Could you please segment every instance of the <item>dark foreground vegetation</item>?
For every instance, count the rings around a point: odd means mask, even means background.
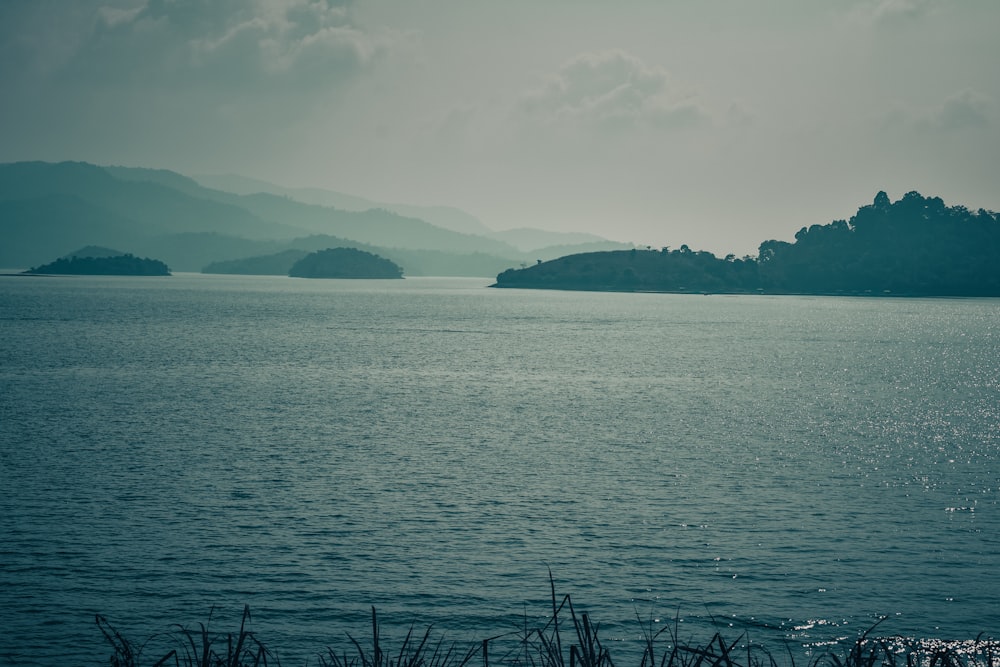
[[[939,197],[928,198],[912,191],[893,204],[884,192],[879,192],[872,204],[861,207],[851,219],[800,229],[794,243],[772,240],[760,244],[758,257],[730,255],[722,259],[707,251],[694,251],[684,244],[678,249],[614,251],[578,254],[499,274],[495,286],[584,290],[719,293],[840,294],[888,294],[918,296],[1000,296],[1000,214],[982,209],[974,212],[962,206],[947,207]]]
[[[395,650],[382,644],[376,610],[371,611],[371,638],[357,640],[348,633],[344,647],[315,655],[317,664],[327,667],[455,667],[505,665],[520,667],[616,667],[610,651],[599,638],[599,627],[584,613],[576,612],[569,595],[558,598],[553,584],[551,594],[552,613],[545,625],[484,639],[471,645],[446,644],[443,639],[433,637],[429,627],[421,634],[414,634],[413,627]],[[95,621],[112,649],[109,664],[113,667],[163,666],[238,667],[281,664],[276,653],[248,629],[250,607],[245,607],[238,633],[216,634],[200,623],[198,630],[180,627],[172,635],[175,647],[163,655],[144,655],[142,645],[136,645],[113,628],[102,615]],[[982,638],[960,642],[923,641],[897,637],[875,637],[877,624],[840,649],[831,649],[808,660],[806,667],[1000,667],[1000,642]],[[736,637],[724,637],[718,632],[700,643],[682,640],[676,622],[660,628],[640,623],[645,646],[637,667],[795,667],[796,659],[789,647],[766,647],[755,642],[745,632]]]
[[[167,265],[161,261],[153,259],[136,257],[130,254],[112,256],[100,257],[84,257],[74,256],[60,258],[50,263],[38,267],[34,267],[24,272],[26,274],[64,275],[109,275],[132,276],[167,276],[172,275]]]

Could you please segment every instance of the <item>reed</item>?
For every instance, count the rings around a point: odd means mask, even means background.
[[[272,654],[246,626],[251,617],[249,606],[244,605],[239,632],[222,635],[212,634],[209,629],[212,613],[210,611],[208,624],[200,623],[197,631],[179,625],[167,635],[177,646],[152,662],[143,661],[143,654],[145,647],[152,637],[141,645],[134,644],[113,628],[103,616],[97,614],[96,622],[105,639],[111,644],[112,652],[110,659],[110,667],[141,667],[147,664],[157,667],[169,665],[192,667],[262,667],[268,665]]]
[[[559,597],[550,573],[551,617],[540,627],[525,626],[516,632],[499,634],[463,648],[432,637],[432,627],[417,635],[412,625],[396,651],[384,647],[376,608],[371,609],[371,639],[362,641],[347,633],[348,648],[337,651],[329,647],[316,658],[321,667],[467,667],[480,660],[484,667],[616,667],[609,650],[599,638],[599,628],[586,613],[577,613],[569,594]],[[166,667],[254,667],[280,664],[276,656],[246,627],[251,618],[249,607],[245,605],[238,633],[212,634],[208,624],[200,624],[196,630],[178,626],[165,635],[175,646],[163,655],[145,659],[145,644],[135,645],[112,627],[103,616],[96,616],[97,625],[111,648],[110,667]],[[881,619],[845,647],[833,648],[810,659],[805,667],[1000,667],[1000,642],[980,636],[973,640],[947,642],[894,637],[874,637],[874,630],[886,619]],[[645,646],[638,667],[796,667],[796,659],[789,646],[784,647],[780,657],[751,640],[745,631],[733,640],[717,632],[704,642],[693,642],[680,639],[676,617],[673,623],[658,627],[639,621]]]
[[[356,655],[339,654],[329,647],[325,656],[318,655],[320,664],[324,667],[391,667],[465,667],[477,654],[479,647],[475,645],[460,651],[455,643],[443,650],[443,641],[439,640],[431,645],[431,626],[428,627],[419,641],[414,641],[413,626],[411,626],[395,658],[382,647],[380,636],[380,628],[375,607],[371,611],[372,638],[370,652],[350,634],[346,635],[356,651]]]

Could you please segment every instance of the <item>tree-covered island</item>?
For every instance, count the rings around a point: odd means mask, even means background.
[[[879,192],[872,204],[861,207],[851,219],[800,229],[794,243],[772,240],[761,243],[757,258],[728,256],[722,259],[707,251],[694,251],[683,244],[679,249],[611,251],[572,255],[520,269],[510,269],[498,275],[495,287],[614,291],[658,291],[665,292],[949,296],[1000,297],[1000,214],[982,209],[974,212],[963,206],[946,206],[939,197],[928,198],[912,191],[893,204],[885,192]]]
[[[327,249],[311,253],[294,263],[288,273],[291,277],[314,278],[356,278],[397,279],[402,278],[402,269],[392,261],[371,253],[353,248],[340,247]]]
[[[130,254],[115,255],[98,257],[89,256],[83,257],[75,255],[60,258],[50,263],[29,269],[22,273],[32,275],[99,275],[122,276],[171,276],[170,268],[162,261],[146,258],[140,258]]]

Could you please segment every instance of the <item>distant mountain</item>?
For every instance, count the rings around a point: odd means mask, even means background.
[[[550,259],[573,253],[603,250],[630,249],[632,244],[610,241],[594,234],[557,232],[528,228],[523,228],[494,232],[469,213],[453,207],[388,204],[329,190],[314,188],[287,188],[263,181],[234,175],[218,176],[196,176],[197,180],[203,185],[228,192],[248,195],[265,193],[284,197],[311,204],[361,212],[379,209],[422,220],[442,228],[462,233],[483,236],[502,242],[505,246],[500,252],[523,261],[530,255],[537,258]]]
[[[230,184],[245,195],[203,186],[194,180],[169,171],[137,168],[111,167],[107,170],[117,178],[138,182],[148,181],[178,189],[189,196],[243,208],[258,218],[316,234],[328,234],[367,244],[389,247],[435,250],[458,253],[481,252],[518,259],[521,254],[514,247],[492,238],[466,232],[457,232],[416,217],[410,217],[385,208],[369,207],[359,211],[332,207],[327,203],[305,203],[292,197],[295,193],[324,193],[331,197],[313,197],[322,202],[340,201],[346,196],[324,190],[283,188],[259,181],[232,176],[219,178],[223,184]],[[399,207],[405,210],[445,210],[432,207]],[[357,203],[361,198],[351,198]],[[482,225],[469,216],[478,226]]]
[[[529,252],[549,247],[581,248],[575,252],[583,252],[585,247],[588,251],[619,249],[630,249],[631,245],[611,241],[595,235],[584,233],[568,233],[526,228],[519,228],[502,231],[492,232],[491,237],[505,242],[522,251]]]
[[[129,254],[121,251],[100,246],[89,245],[63,256],[62,259],[70,259],[74,257],[78,257],[85,258],[90,257],[97,258],[122,256]]]
[[[442,207],[367,208],[361,212],[294,200],[291,195],[312,197],[314,202],[366,205],[371,202],[327,191],[283,189],[262,184],[274,192],[237,193],[214,189],[188,177],[168,170],[114,166],[103,167],[81,162],[0,164],[0,266],[14,268],[31,266],[88,245],[127,249],[145,256],[161,258],[177,271],[199,271],[212,263],[266,256],[293,249],[315,251],[309,240],[314,237],[334,240],[323,247],[353,247],[387,257],[404,267],[407,275],[468,275],[488,277],[508,268],[585,249],[622,247],[589,235],[569,235],[523,229],[510,236],[535,247],[527,253],[492,235],[478,220],[459,210]],[[441,221],[448,217],[452,228],[485,230],[485,234],[462,233],[407,214],[416,212]],[[262,183],[236,178],[235,184],[247,189],[260,190]]]
[[[116,179],[123,181],[156,183],[194,197],[206,199],[211,199],[211,193],[206,193],[206,188],[193,178],[169,170],[139,167],[111,166],[101,166],[100,168]]]
[[[112,176],[106,169],[86,163],[74,162],[53,163],[33,162],[26,163],[0,164],[0,201],[36,199],[54,196],[75,196],[114,215],[131,220],[133,229],[144,235],[189,232],[212,232],[242,236],[248,238],[271,238],[294,235],[298,231],[281,223],[265,221],[240,206],[197,197],[158,182],[147,180],[125,180]]]
[[[361,197],[319,188],[290,188],[259,180],[231,174],[227,175],[199,175],[195,177],[198,182],[207,187],[238,194],[247,195],[263,193],[286,197],[303,203],[357,212],[379,209],[390,211],[402,216],[419,219],[439,227],[464,234],[490,236],[493,232],[474,216],[455,207],[441,206],[425,206],[379,202]]]
[[[240,195],[264,193],[285,197],[304,203],[353,211],[363,211],[375,208],[389,208],[383,203],[364,198],[321,188],[294,188],[281,186],[265,181],[232,174],[224,175],[197,175],[193,178],[204,187]]]
[[[211,262],[235,259],[274,252],[287,247],[286,242],[271,240],[258,240],[207,232],[205,233],[183,233],[150,237],[137,242],[135,246],[136,252],[161,258],[177,271],[197,272]]]
[[[494,249],[523,259],[523,252],[537,255],[544,260],[576,252],[622,249],[631,249],[632,244],[610,241],[594,234],[557,232],[528,228],[521,228],[494,232],[474,216],[458,208],[445,206],[423,206],[380,202],[335,191],[317,188],[288,188],[261,180],[230,174],[226,175],[199,175],[194,178],[205,187],[241,195],[270,194],[308,204],[357,212],[363,212],[378,209],[395,213],[405,218],[415,218],[439,227],[464,234],[486,237],[501,242],[514,250],[513,255],[509,249]]]
[[[609,241],[603,241],[599,242],[595,242],[576,244],[547,246],[541,247],[527,253],[534,256],[538,259],[548,260],[572,254],[587,252],[622,250],[629,250],[635,248],[634,244]]]
[[[266,275],[287,275],[294,264],[309,254],[306,250],[291,249],[273,254],[226,261],[214,262],[203,268],[202,273],[219,274]]]
[[[502,242],[481,236],[456,232],[439,227],[419,219],[406,217],[384,209],[372,209],[360,212],[348,211],[303,203],[271,194],[260,193],[240,196],[241,204],[256,215],[266,220],[279,220],[314,233],[329,234],[365,243],[387,247],[440,250],[454,252],[483,252],[514,257],[521,256],[516,249]]]
[[[266,275],[286,275],[293,263],[306,253],[332,247],[352,247],[385,257],[400,265],[407,276],[445,276],[490,277],[510,267],[513,263],[510,259],[479,253],[462,254],[431,250],[388,248],[359,243],[327,235],[314,235],[288,241],[289,249],[256,256],[245,255],[235,259],[210,263],[200,270],[206,273],[220,273]]]
[[[459,253],[436,250],[385,247],[355,242],[327,235],[314,235],[289,241],[289,247],[313,251],[331,247],[352,247],[388,258],[401,266],[407,276],[442,276],[491,277],[506,269],[525,262],[480,252],[466,253]]]
[[[53,257],[63,256],[75,249],[88,245],[134,248],[145,237],[134,220],[110,211],[75,195],[32,196],[24,199],[0,201],[0,266],[24,268],[48,261]]]
[[[270,194],[240,195],[207,188],[190,178],[167,170],[123,167],[100,167],[85,163],[26,162],[0,165],[0,267],[28,267],[85,245],[124,247],[147,255],[165,258],[178,271],[196,271],[211,263],[276,253],[293,248],[292,241],[318,234],[336,238],[348,245],[393,248],[403,253],[417,251],[436,254],[434,261],[420,260],[426,266],[434,265],[446,276],[474,268],[484,277],[498,265],[513,266],[524,260],[514,247],[486,237],[459,233],[385,210],[349,211],[298,202],[287,197]],[[482,255],[498,258],[485,264],[467,258]]]
[[[429,250],[412,250],[392,248],[383,250],[380,254],[392,260],[403,267],[407,276],[440,276],[491,277],[512,266],[523,263],[485,253],[470,253],[460,254]]]

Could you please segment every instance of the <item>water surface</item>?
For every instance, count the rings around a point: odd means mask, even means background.
[[[235,629],[244,603],[252,607],[255,629],[287,665],[301,664],[348,632],[364,634],[371,604],[398,631],[430,622],[450,639],[475,641],[545,619],[549,576],[597,621],[623,667],[638,648],[639,618],[680,622],[683,635],[708,638],[716,625],[766,643],[788,641],[793,646],[854,636],[884,614],[886,634],[964,639],[1000,631],[997,573],[1000,569],[1000,301],[618,294],[486,289],[483,280],[345,281],[179,274],[169,278],[7,278],[0,280],[0,487],[0,664],[103,663],[109,653],[92,619],[99,612],[134,639],[209,617],[218,630]]]

